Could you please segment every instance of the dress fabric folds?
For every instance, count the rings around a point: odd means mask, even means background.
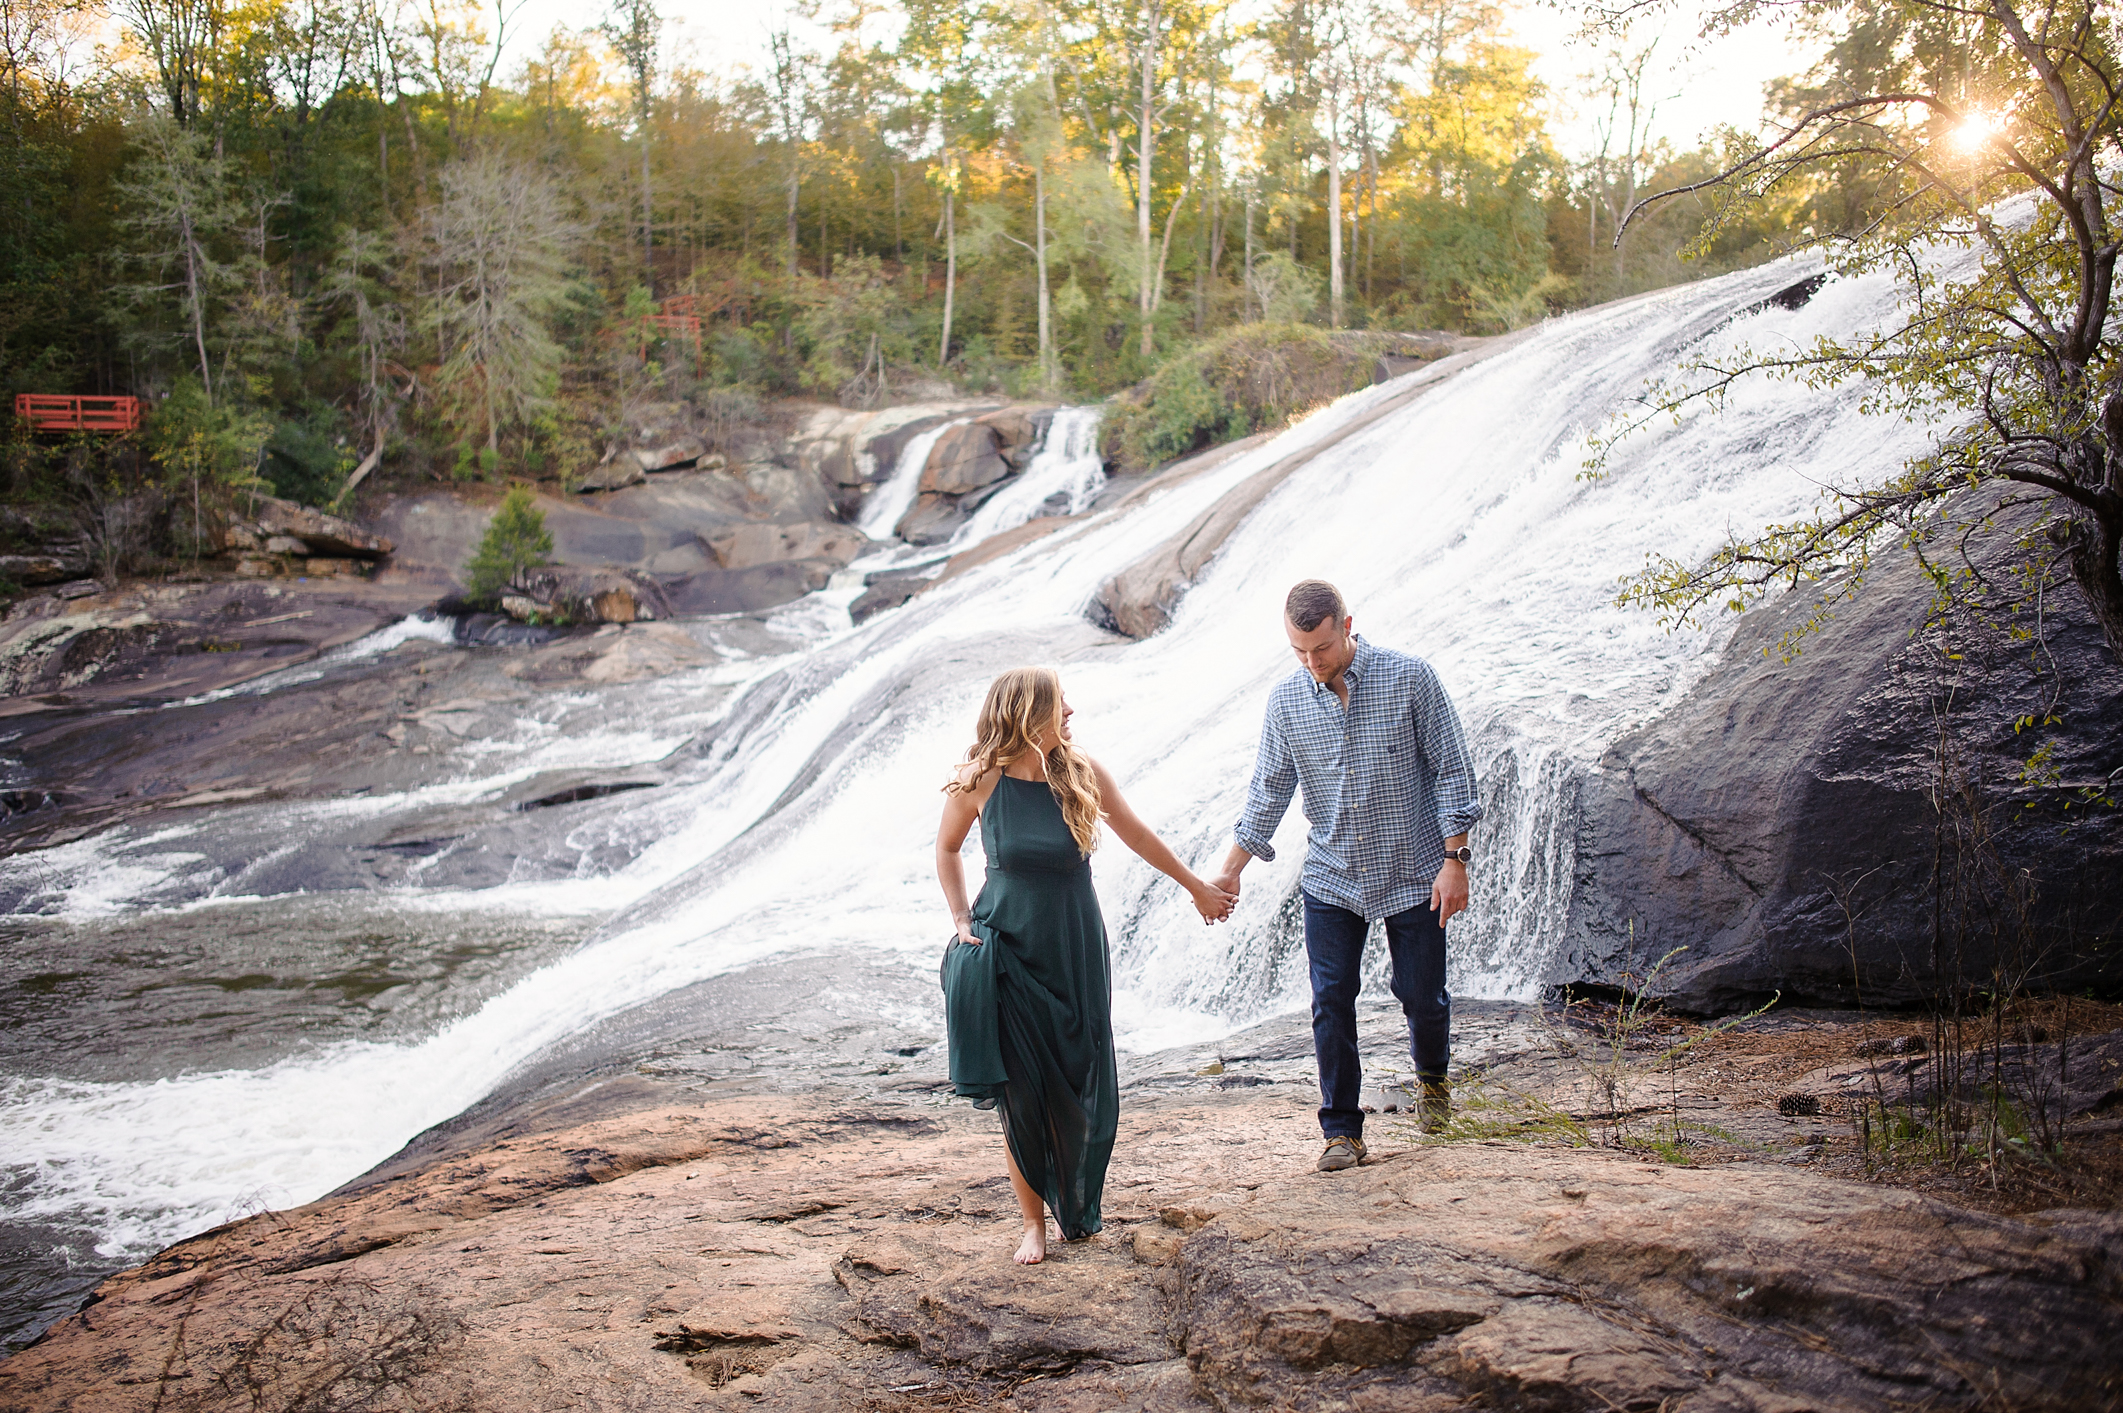
[[[981,815],[982,840],[988,862],[986,882],[972,905],[972,930],[984,943],[976,948],[953,939],[942,966],[951,1077],[956,1093],[999,1106],[1008,1147],[1026,1181],[1042,1195],[1067,1240],[1100,1231],[1103,1185],[1117,1129],[1118,1085],[1111,1026],[1111,979],[1106,937],[1088,861],[1079,850],[1046,781],[1021,781],[1002,774]]]

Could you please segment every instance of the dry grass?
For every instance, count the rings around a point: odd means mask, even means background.
[[[1996,1045],[2068,1045],[2123,1031],[2123,1004],[2045,996],[1962,1017],[1773,1011],[1739,1025],[1710,1023],[1606,1001],[1582,1001],[1548,1012],[1549,1050],[1522,1055],[1459,1081],[1452,1126],[1424,1142],[1494,1139],[1618,1147],[1686,1165],[1794,1158],[1833,1176],[1932,1193],[1981,1210],[2010,1214],[2068,1206],[2113,1208],[2123,1201],[2123,1100],[2092,1115],[2064,1114],[2054,1098],[2008,1091],[1960,1103],[1952,1112],[1969,1130],[1950,1142],[1930,1128],[1948,1101],[1932,1095],[1928,1111],[1921,1076],[1944,1055],[1962,1076],[1977,1074],[1983,1054]],[[2027,1133],[2038,1129],[2025,1112],[2041,1103],[2052,1145],[1997,1142],[1999,1118]],[[1854,1093],[1823,1092],[1823,1073],[1867,1076]],[[1777,1101],[1795,1093],[1818,1101],[1818,1112],[1779,1115]],[[1922,1052],[1888,1050],[1900,1037],[1916,1037]]]

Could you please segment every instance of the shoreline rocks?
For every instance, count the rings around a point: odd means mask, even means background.
[[[1752,1161],[1677,1167],[1639,1152],[1420,1138],[1411,1125],[1376,1116],[1371,1163],[1322,1175],[1302,1016],[1276,1020],[1215,1046],[1129,1058],[1104,1232],[1027,1269],[1009,1261],[1017,1224],[993,1117],[942,1099],[941,1047],[867,1004],[916,984],[901,970],[836,1002],[801,961],[706,984],[692,1007],[662,1005],[646,1028],[614,1019],[615,1049],[580,1048],[418,1140],[388,1163],[317,1202],[216,1227],[102,1283],[91,1305],[0,1365],[0,1410],[212,1410],[291,1406],[297,1392],[350,1406],[380,1396],[421,1406],[822,1410],[964,1406],[1183,1413],[1242,1410],[1667,1407],[1690,1413],[1793,1413],[1917,1402],[1935,1408],[2105,1408],[2123,1394],[2108,1345],[2123,1313],[2123,1217],[2112,1211],[1978,1212],[1934,1196],[1824,1177],[1778,1137]],[[812,1034],[813,1063],[869,1079],[812,1076],[777,1029],[774,1069],[751,1066],[740,995],[757,990],[757,1005]],[[1461,1048],[1508,1073],[1530,1030],[1512,1007],[1475,1005],[1461,1017]],[[1750,1092],[1721,1100],[1737,1124],[1805,1136]],[[1746,1054],[1695,1054],[1677,1082],[1690,1098]],[[1391,1006],[1364,1011],[1370,1045],[1404,1044]],[[1793,1040],[1840,1032],[1847,1051],[1864,1028],[1793,1016]]]

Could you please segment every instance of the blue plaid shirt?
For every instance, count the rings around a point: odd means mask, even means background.
[[[1414,656],[1372,646],[1358,637],[1354,659],[1343,675],[1350,695],[1346,711],[1333,691],[1302,668],[1278,684],[1269,699],[1255,771],[1235,839],[1250,855],[1265,860],[1275,859],[1271,839],[1296,789],[1301,786],[1310,829],[1302,885],[1315,898],[1378,920],[1426,903],[1444,857],[1444,839],[1467,831],[1482,815],[1472,763],[1458,716],[1431,666]]]

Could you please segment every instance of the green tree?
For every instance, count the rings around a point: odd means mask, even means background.
[[[442,198],[427,212],[423,256],[433,276],[422,320],[440,355],[439,385],[451,403],[459,429],[482,431],[490,464],[498,453],[501,428],[524,421],[551,404],[563,356],[550,325],[572,291],[568,259],[581,231],[566,213],[561,194],[537,169],[492,152],[480,152],[449,164],[442,176]]]
[[[1542,119],[1543,88],[1531,74],[1532,53],[1497,40],[1493,15],[1478,25],[1468,21],[1456,46],[1425,51],[1427,74],[1402,100],[1395,166],[1400,174],[1392,199],[1399,239],[1411,258],[1415,288],[1408,292],[1442,316],[1434,322],[1479,322],[1483,308],[1507,307],[1543,282],[1549,271],[1547,217],[1541,196],[1557,164]]]
[[[191,506],[191,550],[195,556],[203,551],[206,508],[226,492],[264,487],[257,469],[274,428],[270,418],[254,413],[244,413],[227,403],[216,406],[197,379],[181,378],[167,398],[157,407],[145,433],[150,459],[162,469],[164,481],[174,489],[188,489]]]
[[[501,594],[523,571],[547,564],[555,543],[529,490],[519,484],[508,489],[465,570],[467,597],[473,603],[489,606],[496,604]]]
[[[1858,231],[1821,233],[1835,272],[1897,271],[1905,294],[1902,316],[1877,332],[1821,341],[1803,351],[1702,361],[1656,399],[1647,419],[1699,400],[1714,405],[1737,379],[1766,370],[1822,387],[1868,379],[1872,407],[1950,423],[1934,447],[1876,485],[1838,487],[1814,515],[1732,540],[1703,565],[1659,560],[1626,586],[1624,598],[1684,619],[1709,605],[1741,606],[1778,585],[1796,586],[1865,561],[1884,543],[1902,542],[1922,555],[1944,594],[1972,576],[1925,549],[1943,504],[1964,490],[1992,483],[2042,507],[2045,517],[2031,550],[2038,582],[2061,560],[2118,659],[2123,659],[2123,362],[2112,318],[2115,267],[2123,235],[2113,210],[2114,167],[2123,150],[2123,75],[2106,15],[2090,0],[2074,0],[2028,15],[2012,0],[1860,0],[1854,5],[1810,4],[1813,14],[1855,14],[1902,36],[1881,51],[1899,56],[1888,72],[1845,74],[1810,108],[1763,142],[1743,142],[1725,170],[1694,186],[1716,188],[1725,221],[1785,188],[1861,167],[1880,185]],[[1685,193],[1685,188],[1648,196],[1638,210]]]
[[[653,294],[655,288],[653,220],[651,198],[651,170],[652,104],[657,68],[661,18],[651,0],[618,0],[601,30],[625,63],[634,100],[637,140],[639,144],[644,282]]]
[[[236,172],[205,134],[158,112],[144,115],[136,127],[142,145],[130,174],[117,188],[125,211],[122,224],[135,241],[134,258],[148,273],[149,281],[125,286],[121,293],[136,304],[159,304],[174,295],[181,326],[180,340],[189,343],[201,393],[210,406],[215,400],[214,360],[208,346],[218,342],[222,317],[254,275],[242,235],[248,212],[236,186]]]

